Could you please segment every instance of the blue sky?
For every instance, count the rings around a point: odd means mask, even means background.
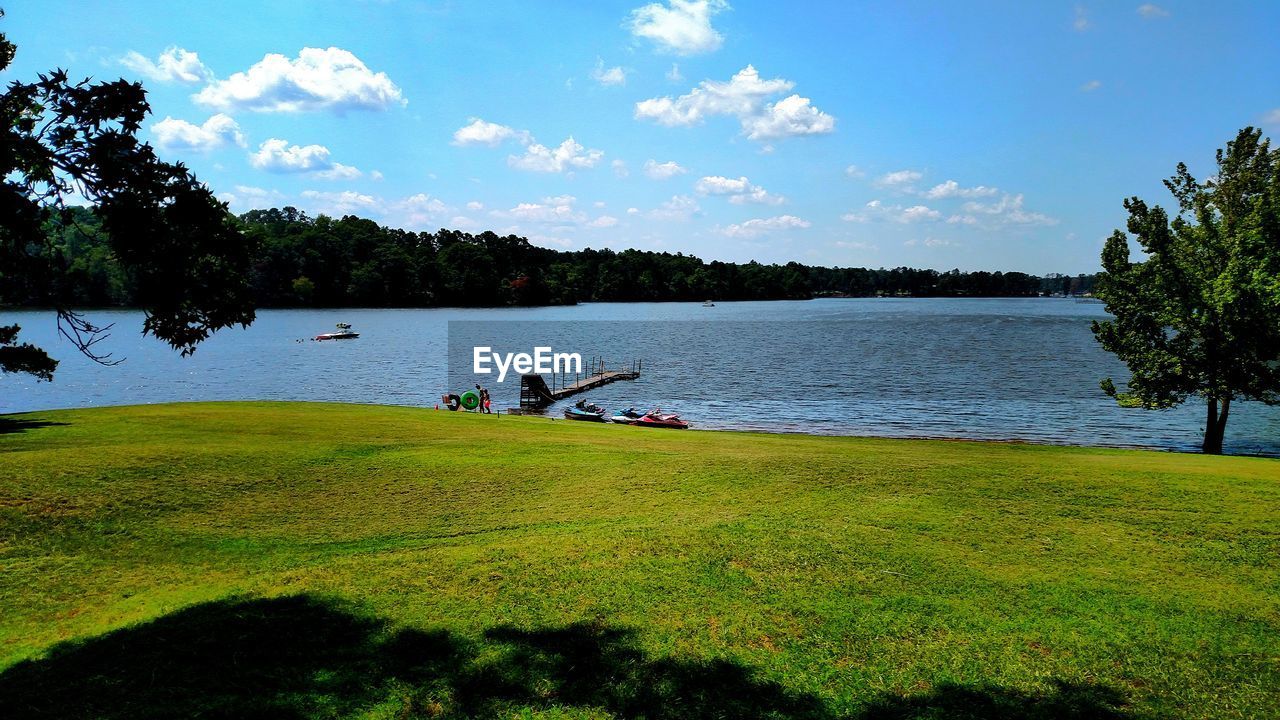
[[[154,112],[143,133],[163,157],[188,163],[235,211],[292,204],[313,214],[358,214],[398,228],[514,232],[547,247],[668,250],[721,260],[1061,272],[1094,272],[1103,239],[1125,221],[1121,200],[1133,194],[1169,205],[1161,182],[1183,160],[1199,175],[1211,174],[1213,153],[1246,124],[1280,132],[1280,3],[1106,2],[832,3],[665,0],[661,2],[316,2],[123,3],[46,1],[8,6],[2,29],[19,48],[5,81],[61,66],[76,76],[140,79],[148,89]]]

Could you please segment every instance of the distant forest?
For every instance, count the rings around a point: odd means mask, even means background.
[[[238,218],[244,232],[257,242],[250,281],[259,307],[341,307],[528,306],[598,301],[677,301],[805,299],[826,296],[873,297],[1023,297],[1052,294],[1090,294],[1096,276],[1052,274],[1042,277],[1016,272],[968,272],[905,268],[836,268],[809,266],[798,263],[778,264],[707,262],[689,255],[633,250],[561,251],[533,246],[524,238],[485,232],[475,235],[453,230],[418,233],[380,226],[374,221],[351,216],[335,219],[323,215],[313,218],[294,208],[249,211]],[[90,209],[75,209],[72,222],[49,227],[61,276],[37,279],[10,276],[1,291],[0,304],[12,306],[47,306],[59,303],[83,307],[132,306],[131,282],[98,233],[98,222]]]

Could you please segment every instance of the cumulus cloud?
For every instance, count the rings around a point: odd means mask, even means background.
[[[629,176],[629,170],[626,163],[620,159],[616,159],[611,162],[611,167],[615,175],[620,178],[625,178]]]
[[[505,211],[495,211],[490,214],[495,217],[527,223],[532,223],[557,227],[562,230],[569,230],[576,227],[591,228],[605,228],[615,226],[619,220],[611,216],[603,215],[593,218],[586,212],[577,208],[577,197],[570,195],[544,197],[536,202],[521,203]]]
[[[652,179],[661,180],[669,179],[678,175],[686,174],[687,170],[674,161],[670,161],[659,163],[651,159],[645,162],[644,169],[646,176]]]
[[[151,80],[159,82],[174,82],[188,84],[196,84],[206,82],[213,78],[212,72],[200,61],[198,54],[172,45],[162,52],[155,62],[135,51],[130,51],[119,59],[120,63]]]
[[[720,48],[724,38],[711,25],[712,16],[730,7],[724,0],[669,0],[668,4],[652,3],[633,10],[629,19],[628,26],[634,37],[651,40],[660,50],[681,55],[690,55],[710,52]]]
[[[473,211],[478,211],[484,209],[484,203],[477,201],[471,201],[466,204],[466,209]]]
[[[508,165],[514,168],[535,172],[564,172],[595,167],[604,158],[604,152],[597,149],[587,149],[570,136],[557,147],[551,148],[537,143],[531,133],[472,117],[469,124],[455,131],[453,144],[461,146],[474,145],[485,145],[494,147],[508,140],[513,139],[525,146],[523,154],[513,154],[508,157]],[[618,160],[613,167],[618,171]]]
[[[474,145],[486,145],[490,147],[495,147],[509,139],[514,139],[523,143],[528,142],[529,138],[527,131],[520,131],[504,125],[488,122],[478,118],[471,118],[471,123],[455,131],[453,138],[453,144],[461,146]]]
[[[736,179],[719,176],[706,176],[697,181],[695,185],[695,192],[706,195],[723,195],[728,196],[730,202],[736,204],[744,204],[748,203],[778,205],[785,202],[785,197],[771,194],[761,187],[753,184],[745,176]]]
[[[922,193],[923,197],[930,199],[990,197],[999,193],[998,189],[993,187],[981,186],[966,188],[961,186],[954,180],[948,180]]]
[[[835,118],[811,105],[810,99],[794,94],[776,103],[767,105],[761,114],[743,119],[743,127],[749,139],[761,140],[795,136],[830,133],[834,130]]]
[[[673,82],[681,82],[684,78],[677,63],[673,63],[669,71],[665,74],[666,80]]]
[[[768,218],[761,218],[748,220],[740,224],[732,224],[725,227],[720,232],[728,237],[739,238],[753,238],[765,234],[784,230],[803,229],[812,226],[809,221],[790,215],[784,215]]]
[[[860,178],[864,177],[866,173],[856,165],[851,164],[845,168],[845,176],[852,178]]]
[[[301,193],[301,197],[307,202],[308,208],[314,213],[323,214],[331,216],[354,215],[381,215],[385,209],[385,204],[379,199],[371,195],[363,194],[352,191],[333,192],[306,190]]]
[[[156,140],[157,146],[165,150],[190,150],[200,152],[206,152],[223,147],[233,145],[244,147],[245,138],[237,122],[227,115],[220,113],[212,116],[198,126],[186,121],[167,116],[153,125],[150,130]]]
[[[740,121],[743,134],[754,140],[765,140],[802,135],[822,134],[834,131],[835,118],[812,106],[809,99],[794,94],[775,103],[768,103],[769,99],[791,90],[795,83],[781,78],[763,80],[753,66],[749,65],[726,82],[705,80],[687,94],[674,98],[669,96],[648,99],[636,103],[634,115],[637,119],[650,120],[666,126],[689,126],[698,124],[712,116],[733,116]]]
[[[1005,193],[999,201],[992,203],[967,202],[961,208],[966,215],[975,216],[980,224],[985,218],[986,224],[999,225],[1019,225],[1028,226],[1057,224],[1058,220],[1042,214],[1028,211],[1023,208],[1024,198],[1022,194],[1013,195]]]
[[[872,200],[867,203],[860,212],[852,212],[842,215],[841,219],[848,222],[890,221],[905,224],[936,221],[942,217],[940,212],[923,205],[917,205],[906,207],[899,205],[885,205],[879,200]]]
[[[194,96],[196,103],[224,110],[247,110],[265,112],[291,112],[329,110],[341,113],[348,110],[384,110],[394,105],[406,105],[401,89],[383,72],[373,72],[351,52],[335,47],[325,48],[303,48],[297,58],[291,59],[279,54],[269,54],[246,71],[236,73],[224,80],[214,81]]]
[[[648,212],[648,217],[655,220],[666,221],[686,221],[701,212],[701,208],[693,197],[685,195],[677,195]]]
[[[250,164],[257,169],[275,173],[314,173],[315,177],[328,180],[353,179],[360,177],[362,173],[356,168],[332,161],[330,151],[324,146],[315,144],[305,146],[291,145],[284,139],[272,138],[261,143],[258,150],[249,156]]]
[[[512,155],[508,157],[508,164],[515,168],[535,172],[562,172],[595,167],[604,156],[603,150],[587,149],[575,141],[573,137],[569,137],[557,147],[551,148],[532,142],[527,146],[523,155]]]
[[[602,59],[598,59],[595,67],[589,76],[598,83],[605,86],[610,86],[625,85],[626,81],[626,72],[621,66],[617,66],[606,68]]]
[[[253,209],[264,209],[278,205],[283,198],[282,194],[277,191],[242,185],[235,185],[232,192],[225,192],[218,195],[219,200],[227,203],[234,209],[242,212]]]
[[[908,187],[912,183],[919,180],[923,177],[922,173],[911,170],[901,170],[887,173],[876,180],[876,184],[885,187]]]
[[[1152,19],[1168,17],[1170,13],[1165,9],[1152,3],[1145,3],[1137,7],[1136,12],[1142,17],[1146,19]]]

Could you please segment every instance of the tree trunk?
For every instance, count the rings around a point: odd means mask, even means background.
[[[1221,454],[1226,425],[1230,407],[1230,398],[1223,398],[1220,413],[1218,399],[1212,397],[1207,400],[1207,412],[1205,432],[1202,447],[1203,452],[1207,454]]]

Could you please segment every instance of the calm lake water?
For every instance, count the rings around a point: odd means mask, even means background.
[[[53,315],[46,311],[0,312],[0,324],[20,323],[24,339],[51,350],[61,362],[54,383],[39,383],[26,376],[0,377],[0,412],[173,401],[251,399],[315,400],[433,406],[442,393],[470,381],[469,339],[486,330],[514,349],[529,351],[535,344],[606,359],[611,365],[644,359],[641,379],[609,385],[585,396],[609,408],[658,406],[680,412],[699,429],[737,428],[834,434],[1009,439],[1055,443],[1197,449],[1204,408],[1197,403],[1166,412],[1119,409],[1097,389],[1101,377],[1127,378],[1125,368],[1094,342],[1088,323],[1105,315],[1101,305],[1064,299],[826,299],[813,301],[720,303],[712,309],[695,304],[591,304],[572,307],[527,309],[341,310],[268,310],[249,329],[220,332],[185,360],[156,340],[140,337],[142,315],[131,311],[95,311],[89,316],[98,323],[116,323],[111,338],[100,346],[126,361],[114,367],[100,367],[77,354],[56,332]],[[1227,438],[1228,452],[1280,455],[1280,409],[1241,402],[1233,407]],[[488,379],[496,407],[518,406],[519,377],[500,384]],[[362,333],[358,341],[320,342],[301,340],[329,330],[341,320]],[[450,321],[454,321],[454,364],[449,364]]]

